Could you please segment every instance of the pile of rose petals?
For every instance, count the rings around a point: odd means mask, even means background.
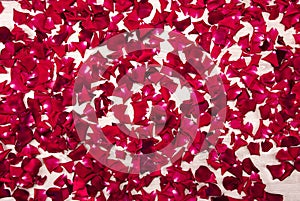
[[[81,200],[196,200],[201,198],[216,201],[254,200],[263,201],[283,201],[283,196],[276,192],[269,192],[257,166],[253,158],[272,152],[276,164],[265,164],[264,168],[272,179],[282,181],[286,179],[294,172],[300,171],[300,138],[299,134],[300,122],[300,5],[293,1],[277,0],[273,1],[253,0],[249,3],[236,0],[196,0],[160,1],[106,0],[100,2],[95,0],[20,0],[15,3],[20,5],[14,9],[11,17],[14,23],[10,28],[0,25],[0,78],[8,75],[9,79],[0,79],[0,198],[12,197],[16,200]],[[193,144],[193,148],[186,152],[182,158],[163,170],[141,175],[122,173],[111,169],[96,161],[88,152],[81,142],[74,125],[72,112],[68,109],[72,104],[72,100],[74,81],[81,66],[73,55],[77,53],[84,58],[87,49],[93,49],[116,34],[141,28],[165,28],[165,26],[192,37],[210,56],[219,67],[227,97],[226,119],[223,130],[218,139],[214,148],[210,149],[205,164],[197,163],[197,155],[203,140],[198,135]],[[133,151],[150,152],[150,148],[155,142],[149,141],[147,145],[133,147]],[[100,116],[107,113],[110,100],[103,98],[104,105],[96,114]],[[140,119],[145,115],[143,110],[134,117],[134,123],[147,124]],[[252,113],[258,114],[259,118],[257,124],[246,119]],[[9,8],[9,3],[0,1],[0,13]],[[240,158],[236,152],[243,149],[248,149],[246,156]],[[161,88],[160,96],[168,100],[168,93]],[[133,107],[144,108],[142,102],[136,102]],[[140,93],[136,100],[150,98]],[[183,168],[190,164],[199,164],[196,168]],[[240,53],[233,53],[228,49],[236,47]],[[109,82],[103,89],[110,93]],[[146,86],[141,93],[152,90]],[[109,130],[107,135],[114,134],[116,130]],[[208,108],[203,100],[202,108]],[[169,115],[178,115],[174,107],[174,112]],[[177,126],[175,121],[171,122],[173,127]],[[272,22],[280,24],[275,27]]]

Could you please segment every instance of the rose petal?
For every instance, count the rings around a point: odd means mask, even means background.
[[[200,182],[214,182],[215,180],[215,175],[205,166],[201,166],[196,170],[195,175],[195,179]]]

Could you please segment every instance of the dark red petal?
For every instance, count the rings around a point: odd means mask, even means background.
[[[67,189],[66,188],[60,189],[62,188],[50,188],[46,191],[46,195],[51,198],[53,199],[51,200],[64,200],[69,197],[69,194]]]
[[[260,148],[259,143],[250,142],[248,146],[247,147],[251,155],[260,155],[260,149],[259,151]]]
[[[266,185],[262,183],[257,182],[252,185],[254,186],[251,186],[250,191],[251,195],[255,198],[262,198],[264,195],[264,190],[266,186]]]
[[[275,20],[279,15],[280,9],[279,11],[279,6],[277,5],[269,5],[271,6],[267,6],[267,12],[270,13],[269,20]]]
[[[70,173],[73,172],[74,162],[72,161],[64,163],[60,164]]]
[[[46,201],[47,197],[46,192],[46,190],[40,189],[34,189],[34,199],[42,201]]]
[[[201,166],[196,170],[195,175],[195,179],[200,182],[214,182],[215,180],[215,175],[205,166]]]
[[[287,136],[289,137],[284,137],[281,142],[281,146],[284,147],[296,146],[300,144],[300,142],[298,138],[294,136]]]
[[[240,180],[236,178],[231,176],[228,176],[224,178],[223,181],[223,185],[226,190],[232,190],[230,191],[237,189],[241,182]]]
[[[153,7],[152,4],[148,3],[150,2],[144,1],[140,1],[142,2],[138,3],[137,10],[138,10],[137,12],[139,17],[143,19],[144,18],[148,17],[149,16],[151,12]]]
[[[29,172],[30,174],[36,176],[39,171],[39,170],[42,165],[41,161],[39,159],[33,158],[31,159],[29,159],[25,161],[25,160],[23,161],[22,166],[23,167],[25,171]]]
[[[272,150],[273,145],[269,140],[265,140],[265,141],[261,143],[262,151],[264,152],[268,152],[271,148]]]
[[[5,43],[9,41],[11,41],[12,37],[12,35],[10,31],[7,27],[0,27],[0,42]]]
[[[279,164],[281,165],[267,165],[267,167],[269,170],[274,180],[275,179],[279,179],[281,181],[285,179],[287,177],[293,172],[294,168],[290,163],[286,162],[284,163]]]
[[[31,14],[21,12],[14,9],[13,12],[14,10],[13,19],[15,23],[16,21],[16,23],[21,25],[22,24],[26,24],[24,23],[28,22],[28,18],[30,15]]]
[[[50,173],[54,170],[59,166],[59,159],[58,159],[53,156],[48,156],[50,157],[43,158],[44,164],[45,162],[46,167]]]
[[[247,158],[243,160],[242,163],[243,170],[248,174],[250,175],[253,173],[251,172],[255,172],[258,173],[259,171],[255,166],[251,160],[250,158]]]
[[[295,169],[300,172],[300,159],[296,159],[298,160],[295,160],[294,165]]]
[[[209,184],[209,185],[206,191],[208,196],[221,196],[222,193],[220,189],[216,184],[210,183]]]
[[[224,46],[226,45],[226,41],[228,33],[228,31],[224,28],[221,28],[217,29],[213,35],[213,40],[215,43],[215,44]]]
[[[18,189],[20,188],[16,189],[12,195],[12,197],[13,197],[17,200],[23,201],[27,201],[29,197],[29,192],[23,189]]]
[[[284,150],[282,149],[278,151],[276,155],[276,159],[278,159],[280,161],[284,161],[293,160],[293,158],[289,153],[287,150]]]
[[[82,159],[82,158],[87,152],[86,147],[85,149],[84,145],[80,145],[77,149],[69,153],[71,154],[67,155],[73,160],[76,161],[74,160],[78,160]]]
[[[283,195],[277,194],[266,193],[266,199],[269,201],[283,201]]]
[[[174,26],[175,26],[178,31],[183,31],[191,24],[191,20],[190,18],[186,18],[186,19],[179,21],[177,21],[177,19],[173,21]]]
[[[228,197],[223,195],[223,196],[216,197],[212,197],[212,201],[230,201]]]
[[[222,20],[223,18],[224,20],[224,16],[222,12],[218,10],[214,10],[216,11],[209,12],[208,18],[208,22],[211,24],[215,24]]]

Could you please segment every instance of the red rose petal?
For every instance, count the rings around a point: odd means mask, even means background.
[[[34,189],[34,199],[37,199],[41,201],[46,201],[47,197],[46,194],[46,190],[40,189]]]
[[[146,1],[143,1],[139,3],[137,7],[138,12],[137,10],[137,12],[139,17],[141,18],[145,18],[149,16],[151,12],[153,7],[151,3],[150,5],[150,3]]]
[[[48,156],[50,157],[43,158],[44,164],[45,162],[46,167],[50,173],[56,169],[59,165],[59,159],[58,159],[53,156]]]
[[[262,59],[268,62],[274,66],[274,67],[278,67],[279,65],[279,64],[276,54],[273,52],[271,53]]]
[[[294,168],[290,163],[286,162],[284,163],[279,164],[281,165],[267,165],[267,167],[272,175],[273,179],[279,179],[281,181],[285,179],[287,177],[293,172]]]
[[[264,190],[266,186],[265,184],[260,183],[256,182],[252,187],[251,185],[250,191],[253,197],[256,198],[262,198],[264,195]]]
[[[15,22],[21,25],[22,24],[24,24],[28,22],[31,16],[29,15],[31,14],[21,12],[14,9],[14,14],[13,18],[14,22]]]
[[[12,195],[12,197],[13,197],[17,200],[24,201],[28,200],[29,196],[29,194],[26,190],[20,189],[16,189]]]
[[[227,30],[223,28],[220,28],[216,30],[213,36],[213,40],[215,43],[215,44],[224,46],[226,45],[226,41],[228,33],[228,31]]]
[[[284,137],[281,142],[281,146],[284,147],[296,146],[300,144],[300,142],[298,138],[294,136],[286,136],[288,137]]]
[[[226,190],[230,190],[231,191],[237,189],[238,187],[241,183],[241,181],[240,180],[236,178],[231,176],[228,176],[224,178],[223,181],[223,185]]]
[[[25,171],[29,172],[30,174],[36,176],[39,171],[39,170],[42,165],[41,161],[35,158],[31,158],[33,159],[24,160],[22,164],[22,168],[23,167]]]
[[[262,151],[264,152],[268,152],[271,148],[272,150],[273,144],[268,140],[264,140],[266,141],[262,142],[261,147],[262,147]]]
[[[300,172],[300,159],[298,159],[294,162],[294,166],[296,170]]]
[[[260,148],[259,143],[250,142],[248,146],[247,147],[251,155],[260,155],[259,146]]]
[[[251,175],[252,172],[254,172],[258,173],[259,171],[254,165],[250,158],[245,158],[247,159],[244,159],[242,163],[243,169],[247,174]]]
[[[0,42],[5,43],[11,40],[12,39],[12,35],[10,31],[7,27],[0,27]]]
[[[266,199],[272,201],[283,201],[283,196],[279,194],[276,194],[266,193]]]
[[[214,182],[215,180],[215,175],[205,166],[201,166],[196,170],[195,175],[195,179],[200,182]]]
[[[2,2],[0,2],[0,14],[3,12],[4,8],[2,4]]]
[[[82,158],[86,153],[87,152],[86,148],[82,145],[80,146],[75,150],[69,153],[71,154],[67,155],[73,160],[76,161],[74,160],[78,160],[82,159]]]

